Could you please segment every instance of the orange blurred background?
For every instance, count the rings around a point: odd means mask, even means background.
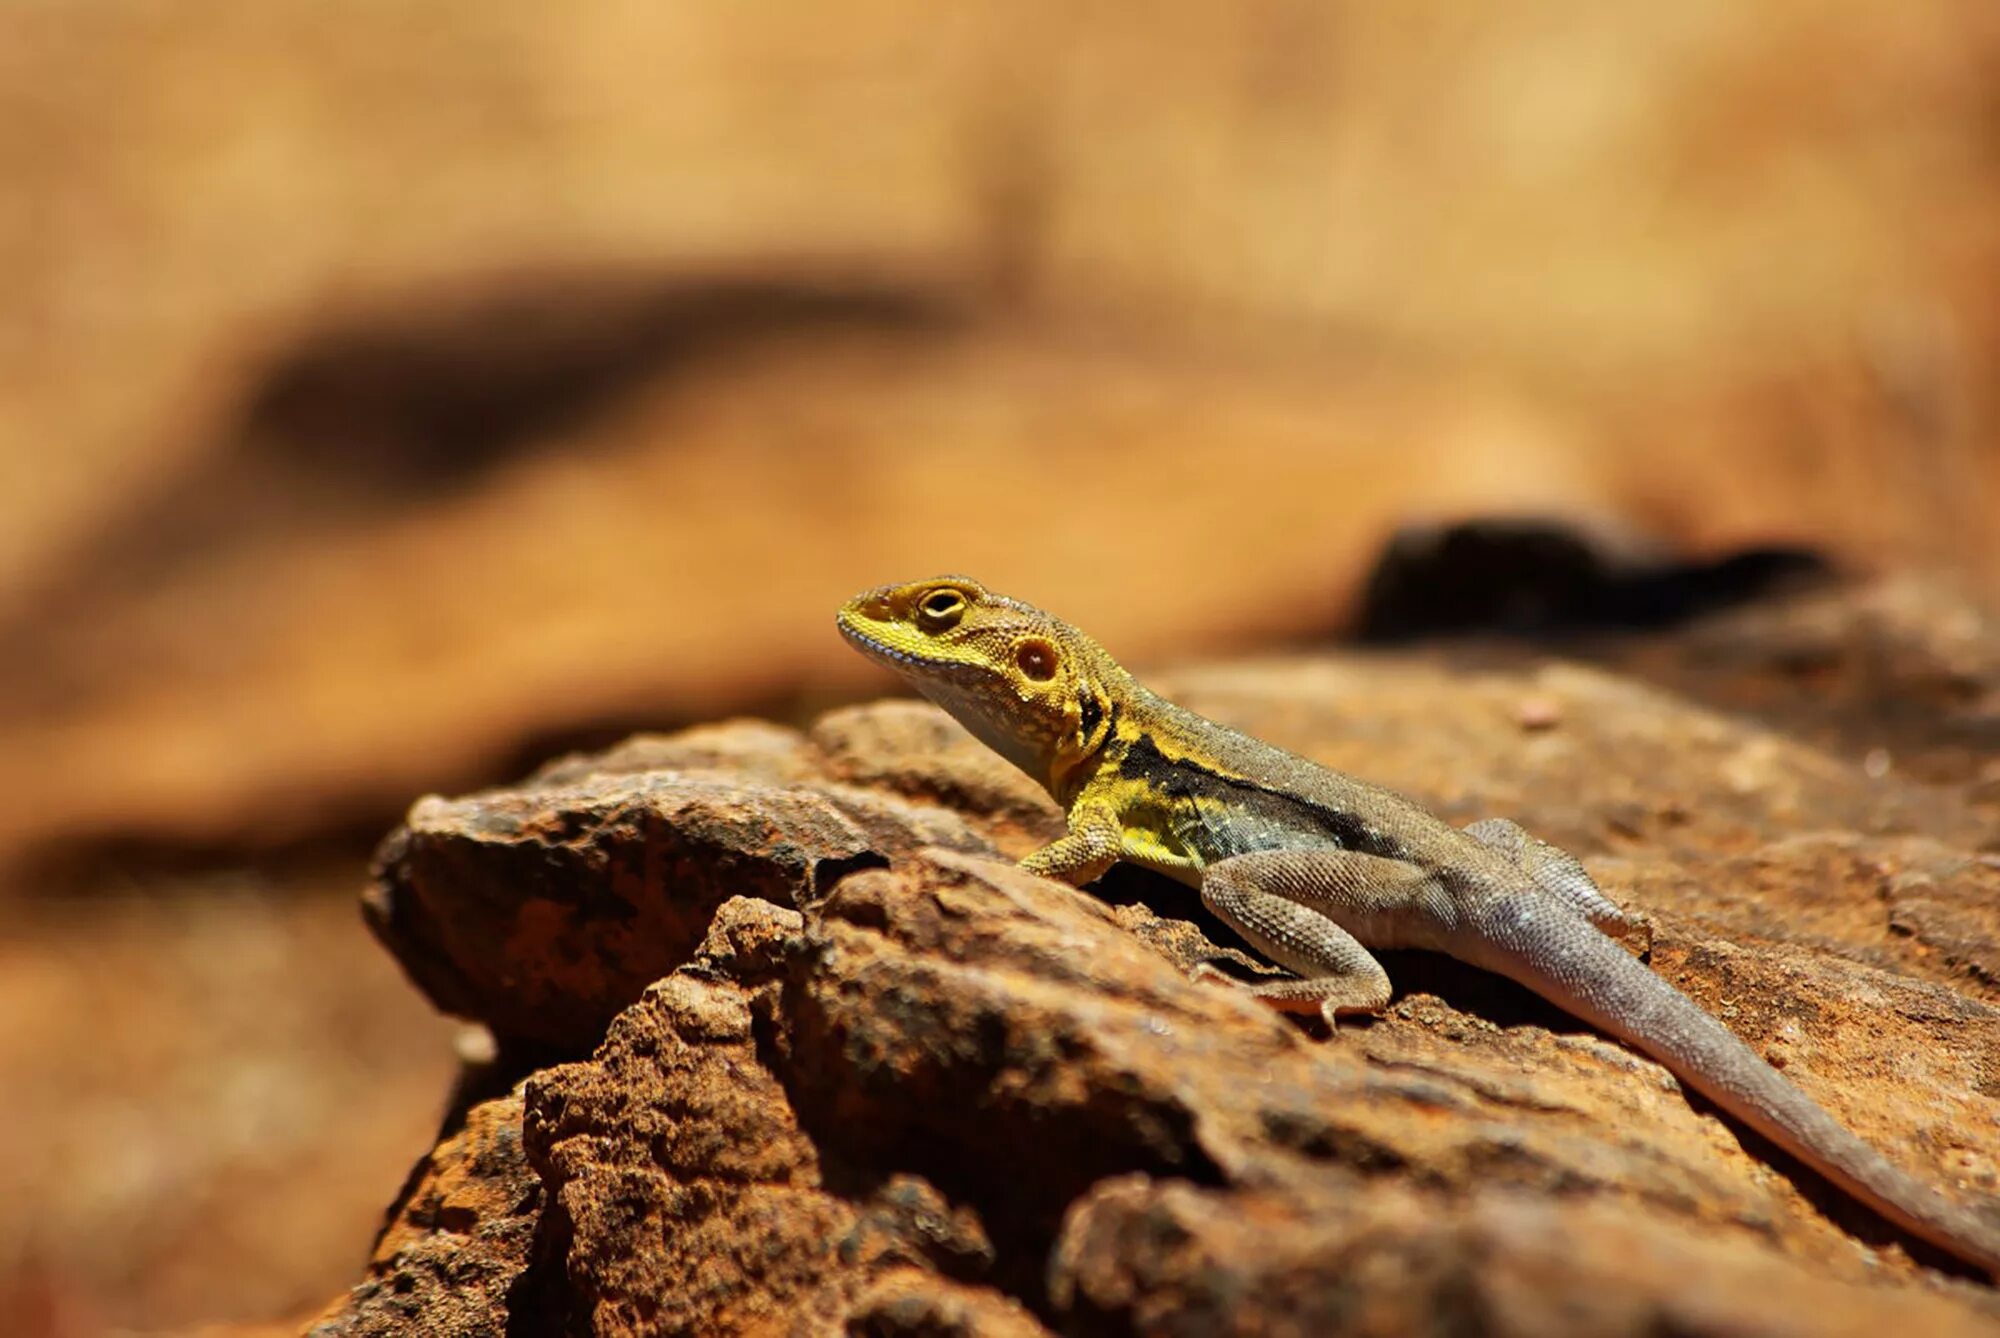
[[[0,20],[0,1075],[14,1135],[0,1141],[0,1330],[271,1320],[308,1312],[355,1276],[379,1213],[430,1136],[453,1064],[450,1036],[362,933],[351,906],[370,845],[417,793],[503,780],[558,747],[745,710],[787,717],[889,686],[830,633],[832,606],[863,585],[958,569],[1064,612],[1140,663],[1338,633],[1376,552],[1400,523],[1490,514],[1563,516],[1701,556],[1769,542],[1807,545],[1850,567],[1942,569],[1991,601],[2000,582],[2000,10],[1989,3],[1370,5],[1307,0],[1093,3],[541,4],[14,1]]]

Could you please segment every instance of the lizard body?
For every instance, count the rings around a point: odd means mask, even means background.
[[[1279,1008],[1318,1010],[1325,1018],[1381,1012],[1391,996],[1389,979],[1368,948],[1434,949],[1511,979],[1654,1058],[1688,1084],[1898,1226],[1993,1275],[2000,1275],[2000,1232],[1899,1169],[1834,1119],[1720,1023],[1613,941],[1644,928],[1600,892],[1577,860],[1504,819],[1455,828],[1408,799],[1222,726],[1150,693],[1089,637],[1050,615],[956,576],[864,592],[840,609],[839,630],[863,652],[895,669],[987,744],[1043,785],[1067,813],[1067,832],[1021,861],[1031,871],[1080,887],[1125,860],[1196,886],[1211,911],[1296,977],[1248,987]]]

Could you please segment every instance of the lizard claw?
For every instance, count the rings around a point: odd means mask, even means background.
[[[1238,989],[1247,988],[1245,982],[1215,966],[1211,961],[1203,960],[1193,965],[1188,972],[1189,979],[1197,983],[1221,985],[1230,988]]]

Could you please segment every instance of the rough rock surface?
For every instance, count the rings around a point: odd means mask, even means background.
[[[1088,896],[1020,873],[1009,861],[1055,830],[1056,814],[1028,783],[925,705],[890,703],[834,712],[804,735],[746,721],[558,762],[516,789],[421,803],[383,849],[369,921],[434,1001],[493,1028],[503,1050],[567,1058],[472,1111],[412,1180],[360,1288],[321,1319],[328,1338],[420,1317],[430,1332],[1275,1333],[1971,1333],[2000,1332],[1997,1300],[1681,1089],[1662,1069],[1499,980],[1422,953],[1389,956],[1398,994],[1386,1017],[1325,1037],[1228,989],[1187,979],[1193,960],[1241,954],[1185,888],[1120,869]],[[1980,814],[1955,791],[1923,786],[1576,664],[1455,672],[1415,657],[1298,659],[1187,670],[1159,684],[1193,708],[1418,795],[1456,820],[1505,813],[1578,850],[1609,889],[1654,917],[1653,967],[1724,1019],[1850,1125],[1921,1176],[1977,1203],[2000,1194],[2000,869],[1979,852]]]
[[[377,855],[378,876],[363,905],[371,925],[441,1009],[484,1022],[503,1040],[582,1054],[602,1036],[611,1019],[651,982],[690,958],[720,903],[737,894],[795,907],[821,895],[844,873],[931,846],[990,852],[1011,822],[1053,832],[1060,819],[1038,809],[1025,776],[995,776],[975,742],[933,712],[906,706],[828,716],[811,741],[796,732],[756,722],[694,729],[670,738],[637,738],[600,758],[553,763],[524,789],[420,802]],[[988,818],[913,797],[962,796]],[[903,746],[904,756],[869,749],[885,730]],[[1025,851],[1038,841],[1022,835],[1005,844]]]
[[[524,1156],[521,1135],[522,1102],[518,1093],[479,1104],[412,1172],[395,1216],[383,1229],[368,1276],[314,1331],[384,1336],[419,1331],[469,1333],[497,1331],[496,1318],[509,1314],[509,1292],[527,1266],[545,1191]]]

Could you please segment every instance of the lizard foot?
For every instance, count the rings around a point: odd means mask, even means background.
[[[1217,968],[1207,961],[1193,967],[1189,977],[1198,982],[1214,982],[1245,991],[1283,1012],[1317,1012],[1330,1031],[1338,1031],[1343,1017],[1380,1015],[1386,1008],[1390,994],[1387,980],[1360,976],[1294,977],[1250,983]]]

